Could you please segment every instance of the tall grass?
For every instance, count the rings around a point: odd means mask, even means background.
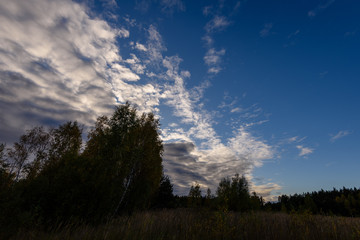
[[[353,218],[322,216],[318,216],[307,214],[292,214],[260,212],[246,213],[236,213],[224,211],[202,211],[186,209],[178,209],[174,210],[150,211],[136,213],[130,216],[122,216],[107,223],[99,226],[80,225],[76,226],[72,225],[57,228],[49,232],[37,231],[21,231],[11,239],[62,239],[80,239],[84,240],[91,239],[161,239],[260,239],[265,240],[280,239],[314,239],[318,240],[325,239],[360,239],[360,218]]]

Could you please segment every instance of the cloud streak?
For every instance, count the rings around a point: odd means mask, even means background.
[[[272,27],[273,29],[273,24],[271,23],[266,23],[263,28],[259,33],[259,35],[263,38],[264,38],[270,35],[271,31]]]
[[[312,17],[311,18],[316,16],[320,13],[326,9],[336,1],[334,0],[329,0],[323,4],[319,4],[318,6],[313,9],[309,11],[308,12],[308,17]]]
[[[304,145],[297,145],[296,148],[300,150],[299,156],[304,157],[312,153],[313,153],[314,149],[307,147],[302,146]]]
[[[253,168],[262,166],[263,160],[272,158],[274,154],[272,147],[262,140],[254,137],[246,126],[238,126],[229,138],[224,139],[215,131],[213,116],[205,110],[201,101],[202,92],[209,84],[200,85],[195,91],[189,91],[186,87],[186,81],[192,76],[189,72],[180,68],[182,60],[179,56],[165,56],[166,48],[161,35],[153,24],[149,26],[141,33],[146,37],[145,42],[132,39],[131,30],[120,26],[116,28],[112,27],[104,20],[91,16],[83,5],[67,0],[49,1],[43,0],[14,1],[0,2],[0,7],[3,11],[0,16],[0,107],[5,114],[0,116],[2,141],[12,141],[27,129],[37,125],[55,126],[67,120],[76,120],[88,127],[92,126],[97,116],[110,114],[116,104],[129,101],[141,111],[153,111],[163,120],[174,119],[163,127],[162,137],[165,143],[164,161],[165,171],[170,175],[179,194],[185,194],[193,181],[198,181],[205,186],[215,189],[221,177],[232,176],[236,172],[251,176]],[[225,54],[225,50],[209,47],[203,61],[209,68],[209,73],[217,74],[220,70],[221,59]],[[214,17],[208,30],[212,33],[225,29],[230,23],[224,18]],[[130,51],[128,55],[123,54],[118,41],[119,37],[123,41],[127,41]],[[170,116],[163,114],[160,109],[165,106],[170,109]],[[178,1],[162,1],[171,5]],[[132,21],[131,26],[137,27],[136,22]]]
[[[350,133],[351,135],[351,132],[347,130],[343,130],[341,131],[340,131],[336,134],[331,136],[330,141],[330,142],[334,142],[338,140],[339,139],[343,138],[349,135]]]

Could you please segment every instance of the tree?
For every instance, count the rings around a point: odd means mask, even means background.
[[[172,195],[172,186],[168,177],[161,179],[163,171],[162,164],[162,155],[163,149],[159,131],[159,121],[151,114],[138,114],[135,108],[126,104],[116,108],[111,117],[104,116],[99,117],[94,127],[90,132],[84,151],[81,152],[82,140],[82,128],[75,122],[68,122],[50,130],[46,130],[41,127],[37,127],[28,131],[11,148],[5,149],[5,144],[0,144],[0,209],[2,213],[0,217],[0,226],[10,218],[19,225],[24,224],[32,225],[38,222],[49,224],[56,222],[65,222],[71,219],[78,219],[91,222],[96,222],[123,211],[148,208],[160,186],[161,193],[168,198]]]
[[[174,203],[173,186],[171,183],[169,176],[165,175],[163,175],[160,181],[160,185],[157,191],[156,196],[154,200],[154,204],[153,205],[158,208],[166,208],[173,207]]]
[[[11,174],[10,169],[10,165],[7,160],[5,144],[0,144],[0,196],[2,192],[3,193],[11,186],[14,179],[14,174]]]
[[[97,168],[94,172],[97,182],[95,191],[102,192],[102,196],[107,196],[103,205],[110,206],[115,215],[120,209],[140,209],[148,207],[159,185],[162,174],[162,157],[163,147],[159,135],[159,122],[152,113],[146,114],[138,115],[136,109],[131,107],[128,103],[118,107],[110,118],[105,116],[98,118],[94,129],[90,132],[89,137],[83,156],[88,159]]]
[[[221,208],[222,207],[228,208],[229,206],[229,202],[231,195],[231,182],[229,178],[223,178],[219,183],[219,185],[216,192],[217,196],[218,204]]]
[[[226,207],[230,210],[239,211],[243,211],[249,209],[250,205],[250,196],[249,192],[248,183],[245,177],[243,176],[240,177],[239,174],[235,174],[235,176],[230,180],[229,178],[225,178],[220,181],[217,191],[218,199],[220,206]]]
[[[201,204],[201,192],[199,183],[195,183],[195,185],[192,185],[189,192],[188,196],[189,202],[189,206],[194,207],[200,206]]]

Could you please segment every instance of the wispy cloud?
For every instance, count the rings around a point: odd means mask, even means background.
[[[165,143],[164,162],[165,170],[172,178],[178,193],[185,193],[195,179],[214,190],[221,177],[232,176],[235,172],[251,175],[254,168],[261,166],[263,161],[273,157],[274,151],[272,147],[261,139],[254,137],[246,126],[238,125],[232,135],[226,139],[219,136],[214,127],[213,115],[205,110],[201,101],[202,92],[209,84],[202,84],[194,91],[189,91],[186,87],[186,80],[192,76],[189,72],[180,68],[182,60],[179,56],[166,56],[166,48],[161,35],[153,24],[149,26],[142,33],[146,39],[142,44],[131,37],[131,29],[111,27],[107,22],[98,18],[92,18],[84,5],[66,0],[51,1],[43,0],[14,1],[0,2],[0,6],[7,14],[0,15],[0,109],[8,114],[0,116],[2,139],[6,141],[20,135],[23,131],[36,125],[55,125],[68,120],[77,120],[86,126],[91,126],[98,115],[108,115],[116,104],[128,101],[137,106],[140,111],[153,111],[164,120],[161,110],[164,103],[169,110],[169,118],[176,119],[163,127],[162,137]],[[210,69],[219,65],[226,50],[217,51],[210,46],[204,60]],[[124,41],[133,42],[129,55],[122,55],[118,38]],[[214,22],[215,26],[212,31],[225,27],[225,22]],[[135,20],[126,26],[136,26]]]
[[[342,130],[340,131],[336,134],[331,134],[330,142],[334,142],[339,139],[347,136],[350,134],[351,134],[351,132],[347,130]]]
[[[137,42],[135,45],[135,47],[137,50],[146,52],[148,49],[142,44]]]
[[[273,24],[271,23],[266,23],[263,28],[259,33],[259,35],[263,38],[267,37],[272,32],[270,32],[273,27]]]
[[[318,15],[318,14],[326,9],[336,1],[334,0],[329,0],[322,4],[319,4],[318,6],[313,9],[309,11],[308,12],[308,16],[310,17],[314,17]]]
[[[208,73],[212,73],[216,74],[220,72],[221,70],[220,63],[221,65],[221,57],[225,55],[225,49],[220,49],[222,50],[217,51],[213,48],[209,49],[204,57],[205,64],[209,67],[208,72]]]
[[[205,29],[206,33],[203,39],[205,43],[205,45],[207,49],[206,55],[204,57],[204,61],[205,63],[208,67],[208,73],[211,74],[218,74],[222,69],[220,63],[221,63],[221,59],[225,54],[225,49],[222,49],[218,51],[213,47],[214,43],[214,40],[213,35],[217,32],[225,30],[230,24],[230,23],[226,17],[220,15],[216,15],[206,24]],[[208,15],[211,8],[210,6],[204,8],[204,15]]]
[[[304,145],[299,145],[295,146],[300,150],[299,156],[306,156],[312,153],[313,153],[314,149],[307,147],[302,146]]]
[[[211,33],[224,30],[231,24],[225,16],[219,16],[217,15],[213,17],[213,19],[206,24],[205,29],[208,33]]]
[[[174,11],[185,11],[185,5],[183,1],[181,0],[162,0],[158,1],[144,0],[136,0],[135,3],[135,9],[141,11],[141,12],[145,12],[149,11],[150,7],[152,4],[156,4],[160,8],[163,13],[172,14],[173,14]],[[110,1],[112,0],[108,0],[106,1]]]
[[[328,71],[324,71],[320,73],[319,74],[320,78],[324,78],[327,74],[328,75],[329,72]]]
[[[180,0],[161,0],[160,5],[161,3],[162,9],[162,11],[166,12],[173,13],[174,10],[185,11],[185,4]]]
[[[287,43],[286,43],[283,45],[285,48],[290,46],[294,46],[296,43],[298,37],[300,33],[300,30],[299,29],[295,31],[290,33],[287,37]]]
[[[290,39],[296,36],[300,33],[300,30],[296,30],[296,31],[289,34],[287,38]]]
[[[346,32],[344,35],[345,37],[349,37],[354,36],[358,34],[358,30],[356,28],[355,30]]]
[[[291,143],[299,143],[306,139],[306,137],[304,137],[300,138],[299,136],[296,136],[288,138],[285,142],[290,144]]]

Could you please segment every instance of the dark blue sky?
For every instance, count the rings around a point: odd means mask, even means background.
[[[214,191],[220,179],[237,173],[244,174],[251,180],[253,189],[269,199],[276,199],[277,194],[290,194],[336,187],[358,187],[358,170],[360,166],[360,136],[359,132],[360,112],[360,78],[360,2],[332,0],[313,1],[231,1],[139,0],[135,1],[95,0],[78,1],[60,0],[0,1],[0,107],[3,114],[0,118],[0,141],[12,142],[26,129],[41,124],[53,126],[68,120],[77,120],[90,128],[97,116],[111,113],[114,105],[128,101],[137,105],[140,111],[154,111],[160,119],[165,147],[164,160],[165,173],[171,177],[177,194],[186,194],[192,183],[199,182],[203,188],[210,187]]]

